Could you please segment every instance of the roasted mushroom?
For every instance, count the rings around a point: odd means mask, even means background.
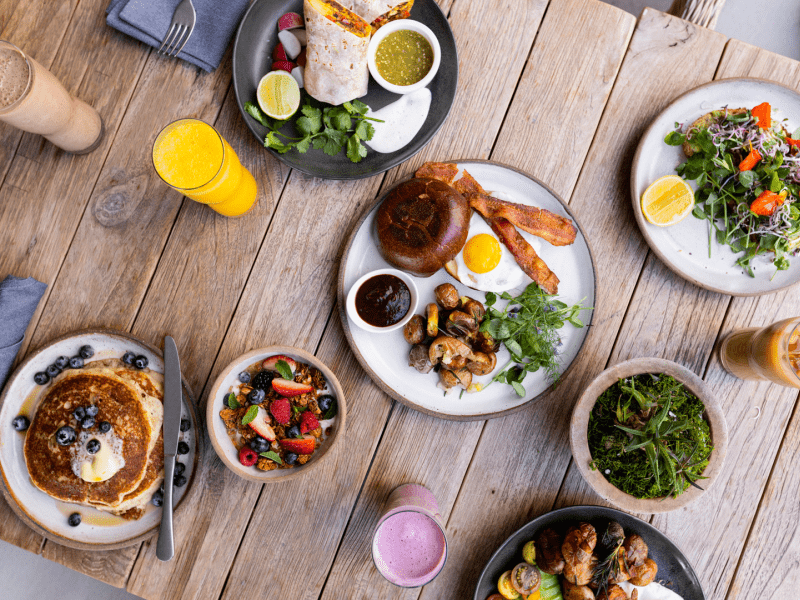
[[[475,352],[474,355],[475,356],[474,360],[468,361],[466,367],[469,371],[475,375],[480,376],[489,374],[496,367],[496,355],[492,352],[487,354],[482,352]]]
[[[439,328],[438,324],[439,314],[438,306],[434,303],[429,303],[426,308],[427,322],[427,334],[432,337],[436,337],[438,334]]]
[[[454,309],[458,306],[460,299],[457,289],[451,283],[445,283],[436,287],[434,291],[436,301],[442,308],[450,310]]]
[[[409,366],[413,367],[419,372],[424,374],[429,372],[432,370],[433,366],[430,361],[429,356],[429,347],[423,344],[415,344],[411,349],[409,356]]]
[[[625,552],[625,558],[629,566],[641,566],[645,561],[648,555],[648,548],[646,542],[639,535],[633,534],[626,537],[623,543],[623,547]]]
[[[629,566],[629,569],[631,576],[629,581],[634,585],[639,586],[648,586],[653,580],[654,582],[658,569],[657,564],[651,558],[646,558],[641,566]]]
[[[455,337],[464,336],[468,337],[477,332],[478,325],[474,318],[468,314],[457,310],[450,313],[447,319],[445,327],[446,331],[451,335]]]
[[[563,541],[562,537],[552,528],[547,528],[538,535],[535,542],[536,550],[537,566],[544,572],[553,575],[557,575],[562,573],[565,563],[561,548]]]
[[[480,302],[474,299],[466,297],[466,300],[460,308],[460,310],[472,316],[476,323],[482,322],[486,312],[484,305]]]
[[[562,544],[562,553],[565,561],[565,565],[562,575],[570,582],[577,585],[586,585],[591,581],[594,568],[597,560],[593,553],[597,539],[596,531],[592,525],[587,523],[582,523],[569,528]]]
[[[619,585],[610,585],[607,589],[600,592],[597,596],[597,600],[630,600],[627,594]]]
[[[595,593],[588,587],[583,585],[579,586],[571,583],[566,579],[562,579],[562,588],[564,600],[595,600]]]
[[[474,355],[470,347],[466,344],[454,338],[442,335],[433,340],[429,350],[429,360],[434,366],[440,362],[446,366],[450,364],[454,357],[459,356],[463,356],[470,360],[474,359]]]
[[[454,387],[459,386],[466,390],[468,389],[472,381],[472,374],[464,368],[453,371],[443,368],[439,372],[441,385],[444,389],[448,390]]]
[[[454,356],[448,366],[452,370],[466,368],[468,364],[468,359],[464,356]]]
[[[426,327],[425,318],[420,315],[414,315],[408,323],[404,327],[403,333],[406,341],[412,345],[421,343],[425,339],[426,331]]]
[[[491,335],[485,332],[479,331],[478,332],[475,339],[475,347],[476,349],[485,353],[496,352],[500,349],[500,343],[495,340]]]

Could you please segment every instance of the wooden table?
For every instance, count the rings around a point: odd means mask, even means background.
[[[723,371],[713,348],[728,331],[800,314],[799,288],[757,298],[734,298],[705,291],[675,276],[648,249],[633,220],[628,183],[632,155],[643,129],[666,104],[684,91],[715,78],[746,76],[772,79],[800,90],[800,64],[650,9],[639,19],[596,0],[440,0],[455,33],[461,59],[458,97],[445,126],[416,158],[381,176],[354,182],[322,181],[286,169],[253,139],[237,110],[231,84],[230,55],[212,75],[167,58],[104,26],[106,0],[0,0],[0,36],[23,47],[102,113],[107,128],[103,145],[89,156],[68,156],[36,136],[0,127],[0,275],[34,276],[50,285],[29,330],[23,353],[62,333],[95,325],[126,330],[157,344],[166,333],[176,338],[187,378],[200,397],[231,358],[253,347],[288,343],[314,352],[336,372],[349,399],[347,438],[313,477],[267,486],[245,482],[227,470],[208,446],[201,488],[177,522],[177,557],[165,565],[155,558],[155,543],[100,553],[75,551],[47,541],[22,524],[5,504],[0,505],[0,538],[146,598],[470,598],[485,560],[510,533],[534,517],[560,506],[603,503],[584,483],[571,460],[566,431],[573,402],[590,380],[608,365],[637,356],[661,356],[682,363],[704,377],[720,397],[730,428],[730,446],[722,478],[696,505],[668,514],[645,516],[683,549],[701,578],[708,599],[796,599],[800,575],[800,469],[800,423],[796,390],[736,380]],[[526,170],[554,188],[580,217],[597,258],[598,294],[593,330],[572,374],[551,393],[519,414],[483,422],[451,422],[428,417],[391,401],[365,375],[346,344],[335,307],[335,283],[341,247],[354,221],[382,189],[412,173],[423,161],[461,158],[493,159]],[[149,154],[154,135],[166,122],[190,115],[215,123],[259,182],[259,202],[246,219],[226,219],[166,188],[152,169]],[[451,552],[443,573],[425,589],[405,590],[387,584],[372,566],[368,544],[383,501],[394,486],[406,482],[420,482],[435,492],[446,520]]]

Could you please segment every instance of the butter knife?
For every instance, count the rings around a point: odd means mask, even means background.
[[[182,400],[182,383],[179,358],[175,342],[172,337],[166,336],[164,340],[164,362],[165,366],[164,379],[163,441],[164,455],[164,491],[162,507],[162,516],[156,551],[157,557],[164,562],[173,558],[174,554],[173,521],[173,486],[174,470],[180,431]]]

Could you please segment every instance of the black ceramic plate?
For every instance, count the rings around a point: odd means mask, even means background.
[[[600,536],[611,519],[620,523],[627,534],[635,533],[640,535],[648,545],[650,558],[654,560],[658,566],[657,580],[686,600],[705,600],[701,585],[689,562],[679,549],[662,533],[644,521],[615,509],[596,506],[576,506],[556,510],[536,518],[512,534],[492,556],[480,576],[474,596],[474,600],[485,600],[492,594],[497,592],[497,582],[501,574],[522,561],[522,547],[529,541],[535,538],[541,530],[547,527],[563,528],[581,521],[590,522],[597,530]]]
[[[407,146],[393,153],[380,154],[369,148],[367,156],[358,163],[351,163],[344,151],[333,157],[312,148],[304,155],[294,150],[282,155],[270,149],[274,156],[289,166],[312,176],[330,179],[359,179],[381,173],[409,159],[423,148],[443,124],[453,104],[456,92],[458,75],[458,59],[454,37],[446,18],[434,0],[416,0],[409,17],[428,26],[436,36],[441,46],[442,57],[438,72],[428,87],[432,93],[431,105],[426,121],[415,137]],[[244,112],[244,102],[256,102],[256,87],[261,78],[271,70],[273,49],[278,42],[277,20],[288,11],[303,14],[303,0],[256,0],[250,7],[239,26],[233,52],[233,83],[238,106],[247,125],[262,144],[268,130]],[[401,97],[387,91],[370,78],[368,94],[360,99],[376,111]],[[286,126],[287,133],[292,126]]]

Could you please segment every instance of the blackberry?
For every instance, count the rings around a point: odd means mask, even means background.
[[[251,385],[253,388],[262,390],[266,392],[271,388],[271,383],[275,376],[275,374],[269,371],[261,370],[252,378]]]

